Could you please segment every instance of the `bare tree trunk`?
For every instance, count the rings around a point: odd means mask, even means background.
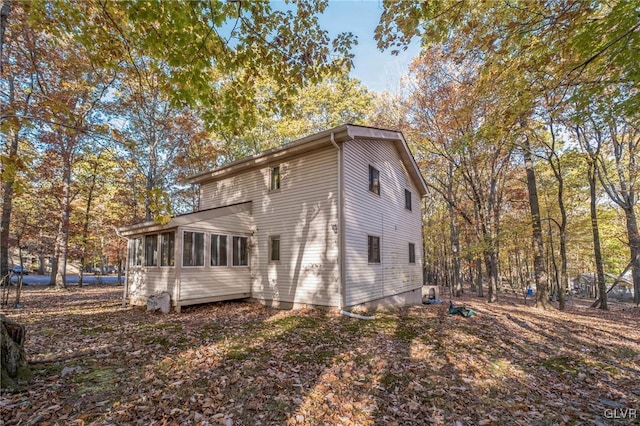
[[[66,272],[68,253],[69,225],[71,202],[71,163],[70,154],[64,153],[63,164],[63,193],[60,220],[56,241],[56,247],[58,262],[62,261],[62,265],[56,269],[55,275],[52,273],[56,287],[66,288]]]
[[[0,226],[0,287],[9,284],[4,282],[5,277],[8,277],[9,271],[8,256],[9,250],[10,221],[12,212],[13,190],[14,180],[10,173],[6,173],[7,177],[3,176],[4,181],[2,211]],[[12,139],[9,151],[9,158],[15,158],[17,154],[18,140],[18,134]]]
[[[90,215],[97,177],[99,161],[102,153],[99,153],[93,164],[93,168],[88,192],[84,218],[83,223],[81,256],[80,261],[80,269],[79,273],[78,286],[82,288],[83,282],[83,275],[85,267],[86,255],[89,232]]]
[[[12,0],[5,0],[2,5],[0,12],[0,75],[4,75],[4,56],[5,34],[5,30],[6,32],[8,18],[10,15],[12,7]]]
[[[547,309],[551,307],[549,300],[547,276],[545,269],[544,250],[540,211],[535,174],[532,161],[528,137],[525,137],[525,142],[523,152],[527,178],[527,185],[532,223],[533,252],[534,256],[534,270],[536,285],[536,307]]]
[[[600,296],[599,301],[599,308],[603,310],[608,310],[606,284],[604,274],[603,260],[602,255],[597,214],[596,201],[597,201],[596,186],[596,171],[597,163],[590,159],[588,166],[588,178],[590,190],[590,206],[591,224],[594,248],[594,257],[596,269],[596,278]]]
[[[459,298],[462,294],[462,286],[460,274],[460,250],[459,231],[455,221],[455,214],[453,208],[449,206],[450,232],[450,238],[452,254],[451,258],[452,262],[452,285],[454,296]]]
[[[2,212],[0,222],[0,286],[7,284],[3,281],[8,277],[9,271],[9,264],[8,260],[9,252],[9,244],[10,226],[12,209],[16,167],[11,167],[2,172],[3,188]],[[18,121],[17,127],[13,131],[13,137],[11,137],[6,154],[7,159],[2,162],[8,161],[15,165],[18,158],[19,136],[21,125]],[[2,16],[2,38],[4,38],[4,34],[7,18],[11,9],[11,1],[3,3],[1,12]],[[15,91],[13,78],[7,78],[9,89],[9,105],[15,101]],[[28,105],[31,94],[27,96],[26,104]]]
[[[547,261],[551,261],[551,265],[547,267],[547,275],[552,269],[553,275],[553,283],[551,287],[551,292],[552,298],[555,302],[557,296],[559,296],[559,273],[555,253],[555,249],[554,245],[552,228],[551,224],[552,220],[548,213],[548,231],[549,243],[547,247]]]
[[[492,303],[497,301],[497,261],[493,246],[493,242],[491,237],[488,233],[484,235],[486,247],[484,253],[485,267],[487,275],[488,281],[488,302]]]
[[[633,264],[632,275],[634,286],[634,304],[640,305],[640,236],[638,231],[637,220],[633,206],[629,207],[631,208],[625,209],[625,213],[627,232],[629,239],[630,253]]]
[[[482,262],[480,258],[477,258],[475,264],[476,262],[476,271],[477,289],[477,293],[478,297],[484,297],[483,288],[483,277]]]
[[[474,272],[473,268],[474,264],[472,255],[467,255],[467,259],[466,260],[468,268],[468,275],[470,282],[470,291],[473,292],[477,292],[477,281],[474,277]],[[468,241],[467,244],[467,252],[470,253],[470,245]]]

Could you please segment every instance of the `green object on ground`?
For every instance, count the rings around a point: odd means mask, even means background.
[[[451,315],[460,315],[466,317],[470,317],[476,314],[475,311],[474,311],[463,306],[457,306],[457,307],[450,301],[448,312]]]

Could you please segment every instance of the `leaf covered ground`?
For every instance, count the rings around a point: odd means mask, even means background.
[[[477,425],[631,424],[640,423],[640,349],[639,310],[629,305],[614,305],[613,312],[602,312],[573,301],[568,312],[543,311],[517,304],[506,297],[496,305],[468,296],[455,300],[477,311],[476,317],[448,316],[446,304],[375,313],[375,321],[359,320],[320,310],[282,311],[251,303],[229,302],[190,307],[167,315],[147,312],[141,307],[121,307],[121,287],[93,286],[62,291],[34,286],[22,290],[23,308],[2,311],[27,327],[26,351],[33,368],[33,380],[24,389],[0,394],[0,418],[3,424],[72,424],[119,425],[123,424],[248,425],[398,425],[418,424]]]

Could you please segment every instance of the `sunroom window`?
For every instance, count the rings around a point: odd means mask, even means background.
[[[204,233],[200,232],[184,231],[183,238],[183,266],[188,267],[195,267],[204,266]]]

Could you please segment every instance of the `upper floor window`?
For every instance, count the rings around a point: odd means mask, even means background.
[[[144,237],[145,241],[144,240],[145,252],[145,266],[158,266],[158,237],[157,233],[152,235],[147,235]]]
[[[204,233],[200,232],[184,231],[183,238],[183,266],[191,266],[195,267],[200,266],[204,266]]]
[[[161,234],[160,253],[160,266],[174,266],[175,264],[174,258],[175,246],[175,232],[171,231],[172,232],[165,232]]]
[[[270,261],[275,262],[280,261],[280,237],[278,236],[273,236],[268,239],[270,240],[269,257]]]
[[[368,236],[368,263],[380,263],[380,237],[374,236]]]
[[[375,168],[373,166],[369,165],[369,191],[370,191],[378,195],[380,195],[380,190],[379,171]]]
[[[412,210],[412,195],[410,191],[406,189],[405,190],[405,208],[410,211]]]
[[[227,236],[223,235],[211,234],[211,266],[227,266]]]
[[[280,189],[280,166],[275,166],[270,168],[270,190],[274,191]]]
[[[409,243],[408,250],[409,248],[409,262],[410,264],[414,264],[416,263],[415,254],[415,244],[413,243]]]
[[[246,237],[234,236],[232,242],[232,249],[233,253],[232,258],[232,266],[248,266],[248,238]]]

